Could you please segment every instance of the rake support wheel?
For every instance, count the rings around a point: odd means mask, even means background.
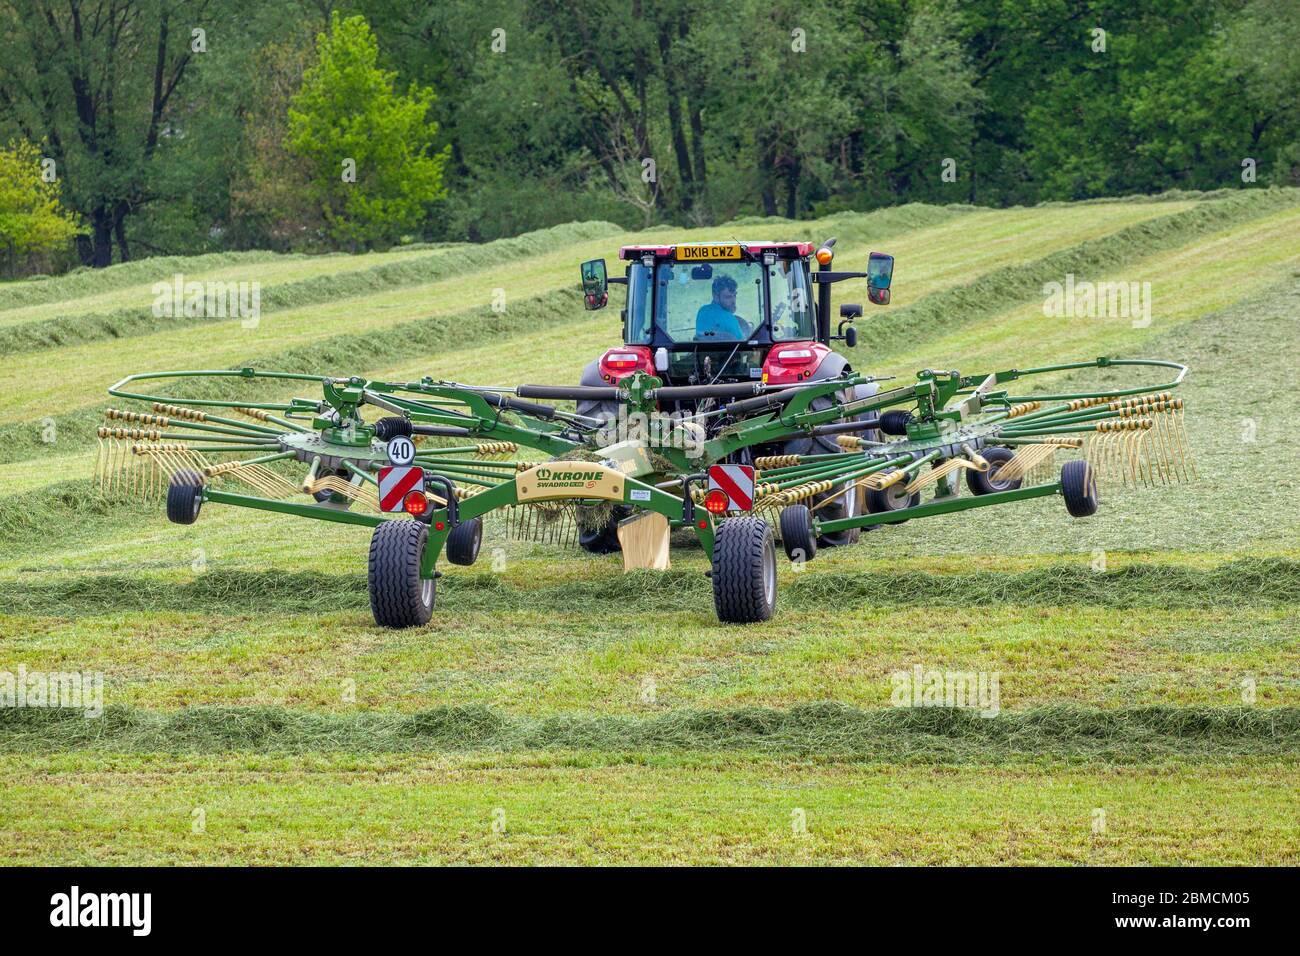
[[[403,628],[426,624],[430,619],[435,601],[436,583],[433,578],[420,578],[420,567],[428,536],[428,526],[419,521],[396,519],[383,522],[374,529],[369,553],[368,582],[372,613],[377,624],[384,627]]]
[[[812,560],[817,552],[817,536],[813,533],[811,512],[807,506],[802,504],[795,504],[786,507],[780,512],[779,521],[783,549],[791,562],[806,562]]]
[[[1022,479],[998,480],[996,474],[1002,465],[1014,457],[1014,452],[1010,449],[1002,447],[989,447],[981,450],[980,455],[988,461],[990,466],[987,472],[966,470],[966,482],[971,492],[976,495],[981,495],[1018,489],[1021,485]]]
[[[1074,459],[1064,463],[1061,474],[1061,488],[1067,510],[1072,517],[1088,517],[1096,512],[1099,502],[1095,473],[1090,464],[1085,459]]]
[[[918,506],[921,501],[921,495],[919,491],[915,492],[910,495],[904,493],[906,482],[904,479],[884,489],[871,489],[867,491],[866,498],[867,510],[872,513],[892,512]],[[909,519],[900,519],[904,521]]]
[[[176,471],[171,477],[166,496],[166,513],[169,520],[178,524],[192,524],[197,520],[202,504],[203,477],[190,468]]]
[[[724,623],[751,623],[769,620],[774,613],[776,596],[776,562],[775,547],[771,528],[761,519],[750,517],[735,517],[723,521],[715,537],[711,573],[717,617]]]
[[[449,534],[445,548],[447,559],[454,564],[464,566],[474,565],[479,553],[482,539],[482,520],[476,517],[457,524]]]

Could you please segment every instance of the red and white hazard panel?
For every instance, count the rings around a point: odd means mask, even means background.
[[[704,503],[706,510],[716,514],[731,510],[750,511],[753,507],[755,476],[755,470],[752,466],[732,464],[715,464],[708,469],[708,489],[706,493]]]
[[[401,466],[387,466],[379,469],[378,474],[380,507],[383,512],[400,512],[406,510],[403,503],[412,493],[424,494],[424,472],[422,467],[410,465]]]

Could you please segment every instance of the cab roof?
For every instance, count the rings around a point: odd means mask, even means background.
[[[814,244],[810,242],[784,241],[739,241],[739,245],[751,254],[760,254],[766,252],[785,253],[788,257],[812,255]],[[620,260],[636,259],[648,254],[658,257],[673,257],[678,244],[672,245],[633,245],[621,247],[619,253]],[[724,245],[733,243],[725,241],[712,243],[692,242],[684,242],[679,245]]]

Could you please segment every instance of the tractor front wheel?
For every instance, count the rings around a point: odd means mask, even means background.
[[[711,575],[717,616],[723,623],[749,623],[769,620],[774,613],[776,597],[776,551],[771,529],[763,519],[749,517],[734,517],[722,522],[716,533],[713,550]]]
[[[430,619],[435,601],[436,583],[433,578],[420,578],[420,568],[428,537],[428,526],[419,521],[396,519],[383,522],[374,529],[369,553],[368,580],[371,607],[375,622],[382,627],[403,628],[426,624]]]

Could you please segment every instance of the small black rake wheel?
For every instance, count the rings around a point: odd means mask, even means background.
[[[433,578],[420,578],[420,567],[428,536],[428,527],[421,521],[396,519],[383,522],[374,529],[369,553],[368,580],[371,607],[375,622],[384,627],[401,628],[424,625],[429,621],[435,603],[436,583]]]
[[[170,479],[166,499],[166,515],[170,521],[180,524],[192,524],[197,520],[202,504],[203,477],[193,469],[183,469],[174,473]]]
[[[1067,510],[1072,517],[1086,517],[1096,513],[1099,502],[1095,471],[1085,459],[1074,459],[1064,463],[1061,474],[1061,488]]]
[[[483,528],[481,518],[476,517],[457,524],[450,533],[447,539],[445,551],[448,560],[453,564],[465,566],[473,565],[477,559],[481,545]]]
[[[966,470],[966,482],[971,492],[976,495],[981,495],[1018,489],[1021,485],[1021,479],[998,479],[997,474],[1002,465],[1014,457],[1014,451],[1004,447],[990,447],[981,450],[979,454],[989,462],[990,466],[987,472]]]
[[[905,494],[906,480],[902,480],[884,489],[868,489],[866,496],[867,510],[871,513],[880,513],[896,511],[917,506],[921,503],[921,495],[919,491],[915,492],[910,495]],[[891,469],[884,474],[891,474],[895,469]]]
[[[761,519],[750,517],[736,517],[725,520],[719,527],[714,542],[711,577],[717,615],[720,621],[727,623],[749,623],[769,620],[774,613],[776,598],[776,551],[771,528]]]
[[[786,507],[780,512],[779,523],[783,549],[791,562],[806,562],[813,559],[817,552],[817,536],[813,533],[811,512],[807,505],[795,504]]]

